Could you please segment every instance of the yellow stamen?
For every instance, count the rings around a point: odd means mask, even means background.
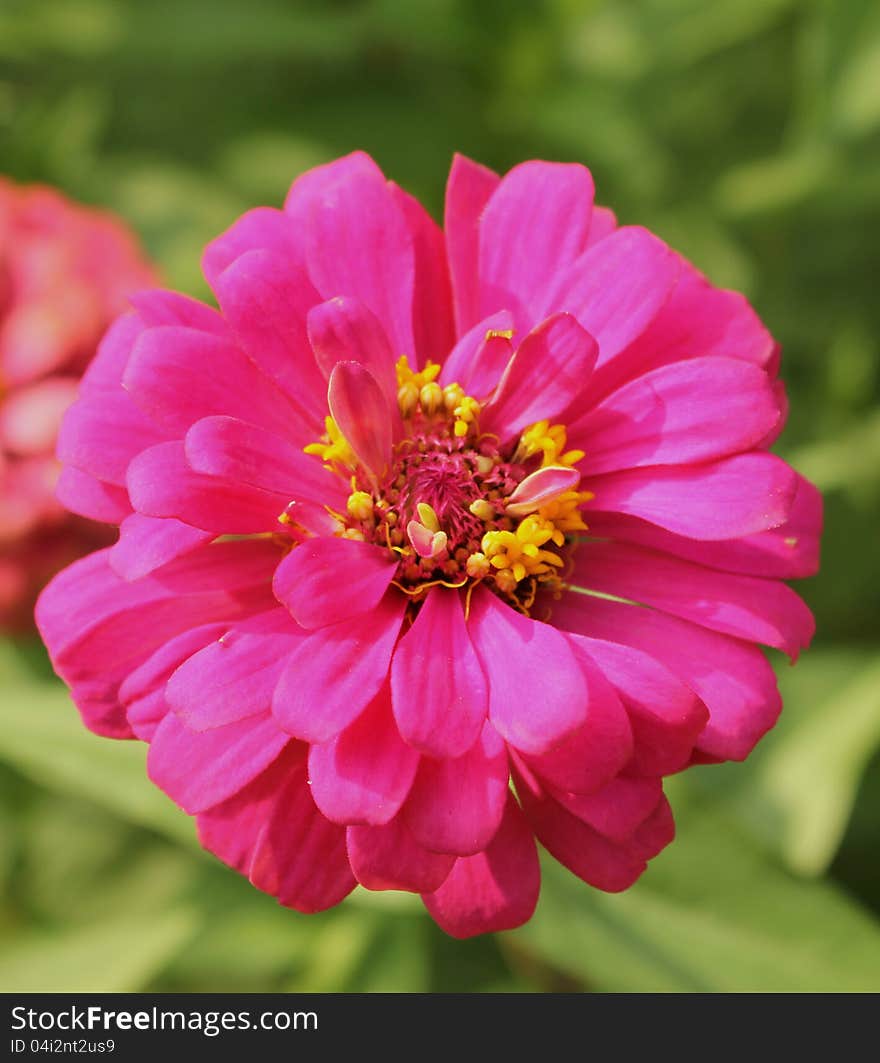
[[[322,440],[307,445],[304,449],[305,453],[317,455],[327,464],[335,463],[352,469],[357,462],[353,452],[332,417],[328,415],[325,419],[325,433]]]
[[[433,533],[440,532],[440,524],[436,513],[432,506],[426,503],[418,503],[416,507],[420,522]]]
[[[488,501],[484,499],[477,499],[469,505],[469,512],[481,520],[485,522],[493,520],[496,514],[495,507]]]
[[[348,513],[354,520],[363,521],[369,520],[373,515],[373,499],[367,492],[356,490],[351,494],[347,500],[346,507]]]
[[[585,456],[582,450],[566,450],[567,435],[565,426],[560,424],[551,426],[548,420],[543,420],[532,425],[523,431],[515,456],[516,460],[524,461],[538,453],[542,453],[542,466],[553,465],[573,466]]]

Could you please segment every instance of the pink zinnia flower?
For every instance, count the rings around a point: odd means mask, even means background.
[[[108,540],[107,530],[67,513],[53,495],[59,467],[53,454],[62,412],[75,399],[78,379],[108,324],[127,306],[126,297],[133,289],[156,283],[131,234],[112,216],[74,204],[52,189],[40,186],[17,186],[0,177],[0,631],[31,625],[34,597],[49,577],[69,562]]]
[[[525,162],[503,177],[456,157],[449,180],[444,231],[360,152],[306,173],[293,184],[284,210],[254,209],[208,247],[203,264],[221,311],[164,291],[141,297],[105,338],[60,435],[67,494],[79,510],[121,525],[119,542],[58,575],[37,606],[39,626],[89,728],[107,736],[148,741],[150,777],[196,820],[202,844],[285,904],[308,913],[335,905],[355,887],[417,891],[439,926],[459,937],[516,926],[531,917],[540,886],[536,839],[585,882],[609,892],[627,888],[674,835],[661,778],[695,763],[744,758],[777,718],[781,701],[761,643],[795,654],[814,631],[810,612],[782,580],[815,571],[821,506],[817,492],[768,449],[785,420],[777,346],[742,297],[715,288],[654,235],[594,206],[591,176],[583,166]]]

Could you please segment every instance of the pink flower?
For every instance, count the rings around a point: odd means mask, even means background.
[[[127,306],[126,297],[132,289],[154,283],[154,277],[142,257],[131,234],[112,216],[73,204],[52,189],[39,186],[16,186],[0,177],[0,631],[31,626],[34,598],[49,577],[75,558],[109,540],[106,529],[65,512],[53,495],[59,469],[53,453],[61,416],[76,396],[78,379],[108,324]]]
[[[609,892],[627,888],[674,835],[661,778],[695,763],[742,759],[775,721],[781,704],[761,643],[795,654],[813,635],[812,615],[782,580],[811,574],[817,566],[820,501],[816,491],[768,450],[786,416],[776,346],[743,298],[715,288],[657,238],[594,206],[591,176],[582,166],[528,162],[499,177],[457,157],[449,180],[444,232],[361,152],[299,177],[282,211],[254,209],[208,247],[203,263],[221,312],[169,292],[152,292],[109,331],[61,430],[62,496],[79,511],[120,525],[120,541],[59,574],[38,603],[39,626],[89,728],[104,735],[149,741],[149,776],[197,821],[202,844],[285,904],[308,913],[337,904],[356,885],[418,892],[439,926],[458,937],[516,926],[531,917],[540,889],[536,839],[585,882]]]

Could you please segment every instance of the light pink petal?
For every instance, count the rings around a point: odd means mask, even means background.
[[[759,647],[715,633],[678,619],[637,607],[574,594],[564,594],[553,613],[556,622],[573,630],[613,642],[619,642],[656,655],[699,696],[709,711],[709,720],[698,739],[699,748],[723,759],[743,760],[760,738],[776,721],[782,706],[774,673]]]
[[[508,795],[509,768],[506,747],[494,729],[487,721],[478,740],[468,752],[458,758],[438,760],[423,758],[402,814],[416,841],[432,851],[460,855],[472,855],[485,849],[499,828]]]
[[[500,178],[489,169],[457,153],[453,160],[446,189],[444,227],[447,254],[452,284],[456,334],[461,337],[480,320],[479,306],[480,294],[478,275],[479,267],[479,219],[490,197],[500,182]]]
[[[152,740],[147,760],[149,778],[189,814],[195,814],[223,801],[243,788],[272,762],[290,740],[276,725],[270,714],[266,713],[202,732],[193,731],[185,725],[175,713],[169,712],[158,726]]]
[[[432,852],[419,845],[399,815],[383,826],[350,826],[347,831],[347,851],[352,870],[361,885],[370,890],[402,890],[418,893],[432,892],[442,885],[455,863],[455,856]]]
[[[591,479],[585,483],[596,496],[585,504],[586,511],[618,512],[643,519],[678,535],[700,540],[720,540],[755,534],[780,525],[788,518],[797,488],[797,475],[780,459],[768,453],[749,453],[695,466],[660,466],[622,471]]]
[[[432,893],[422,896],[429,915],[451,936],[462,939],[485,933],[511,929],[525,923],[534,912],[540,888],[540,871],[535,843],[530,829],[520,809],[511,795],[508,800],[501,826],[484,852],[458,859],[442,886]]]
[[[507,311],[500,311],[482,320],[462,336],[443,363],[438,380],[443,385],[458,382],[466,393],[478,398],[486,398],[497,385],[513,353],[514,349],[510,339],[501,334],[507,332],[513,333],[513,316]]]
[[[387,336],[377,317],[358,299],[348,296],[337,296],[312,308],[309,312],[307,320],[308,337],[318,366],[325,380],[329,381],[334,368],[338,362],[357,362],[369,371],[381,388],[389,407],[389,412],[397,410],[397,383],[395,367],[396,360]]]
[[[557,790],[549,790],[550,794],[564,809],[613,842],[621,843],[629,839],[655,810],[663,797],[662,781],[659,777],[631,778],[621,776],[614,779],[596,793],[587,795],[568,794]]]
[[[795,658],[799,650],[809,644],[815,629],[815,623],[809,609],[790,587],[779,581],[719,572],[637,546],[610,542],[592,542],[576,553],[573,570],[566,580],[570,585],[600,592],[648,605],[717,631],[778,648]]]
[[[273,580],[273,592],[303,628],[312,629],[336,623],[343,617],[359,616],[372,611],[383,597],[397,568],[397,556],[373,544],[337,538],[322,537],[304,541],[293,549],[279,564]]]
[[[387,186],[405,220],[411,236],[415,260],[415,278],[413,304],[413,326],[416,362],[421,365],[428,361],[441,362],[445,359],[455,340],[450,277],[446,257],[444,234],[417,199],[391,181]]]
[[[76,514],[98,521],[111,524],[120,524],[132,512],[127,492],[124,488],[105,483],[90,475],[72,467],[65,467],[60,473],[55,490],[56,497],[65,508]]]
[[[323,817],[314,804],[307,781],[306,761],[300,760],[288,769],[272,803],[270,812],[256,843],[249,868],[249,879],[257,888],[277,897],[281,904],[309,914],[337,905],[357,885],[348,862],[345,844],[345,830]]]
[[[129,300],[136,309],[140,318],[147,327],[170,326],[182,326],[210,333],[229,339],[229,330],[220,313],[215,309],[199,301],[175,291],[159,289],[150,289],[133,294]]]
[[[280,726],[294,736],[310,742],[327,742],[351,723],[378,693],[387,676],[393,649],[402,622],[405,603],[402,595],[386,596],[370,615],[351,619],[343,618],[340,623],[317,630],[292,653],[274,694],[273,711]]]
[[[275,252],[256,250],[243,255],[230,264],[213,282],[219,303],[239,346],[258,367],[277,384],[297,409],[301,419],[316,435],[320,433],[326,396],[326,384],[315,363],[306,332],[306,318],[310,308],[322,299],[311,283],[303,266]]]
[[[122,521],[118,540],[109,551],[108,560],[114,571],[122,578],[129,581],[138,579],[212,539],[215,534],[192,527],[173,518],[155,518],[132,513]]]
[[[529,425],[543,419],[557,419],[578,397],[585,387],[596,359],[597,347],[593,339],[570,314],[561,313],[550,317],[526,336],[509,362],[491,402],[484,409],[480,424],[483,431],[495,433],[503,440],[512,437]]]
[[[561,743],[545,754],[525,758],[530,768],[545,781],[566,792],[589,795],[607,784],[630,762],[634,747],[632,729],[627,712],[615,690],[578,642],[571,644],[582,669],[587,688],[587,713],[585,722]]]
[[[546,466],[525,477],[508,497],[505,510],[509,515],[519,516],[533,512],[565,491],[575,488],[580,481],[580,473],[575,469],[559,466]]]
[[[775,528],[740,538],[720,542],[698,541],[680,536],[637,519],[620,514],[594,513],[590,516],[590,532],[598,537],[632,542],[681,557],[716,569],[770,578],[795,579],[814,575],[819,566],[819,543],[822,527],[822,498],[817,489],[802,477],[796,475],[796,492],[787,520]]]
[[[277,530],[277,519],[289,501],[288,497],[229,480],[194,472],[186,461],[184,444],[178,440],[153,446],[139,455],[130,463],[127,479],[128,489],[134,508],[143,515],[153,517],[173,517],[196,528],[216,534],[251,534]]]
[[[284,212],[273,208],[261,207],[247,212],[235,221],[225,232],[208,244],[202,258],[202,269],[209,284],[214,288],[218,278],[228,266],[241,256],[254,250],[269,251],[294,264],[302,265],[303,255],[302,239],[295,226]]]
[[[389,691],[385,688],[350,725],[329,742],[312,746],[309,755],[309,771],[312,796],[322,813],[330,819],[341,824],[386,824],[397,814],[411,787],[420,758],[418,753],[401,739],[391,711]]]
[[[56,439],[63,414],[76,399],[79,384],[74,378],[57,376],[38,381],[5,395],[0,412],[0,443],[6,452],[24,456],[51,454],[54,450]]]
[[[269,430],[234,417],[214,416],[197,421],[188,431],[185,438],[186,459],[193,471],[248,485],[287,498],[313,503],[319,506],[343,507],[348,493],[347,485],[319,462],[289,440]]]
[[[482,316],[505,307],[512,309],[519,328],[528,329],[546,316],[546,294],[557,276],[566,272],[584,248],[590,225],[594,192],[592,178],[586,167],[576,164],[529,161],[516,166],[504,176],[482,212],[479,228],[479,260],[480,312]]]
[[[754,447],[781,421],[781,412],[767,372],[742,360],[722,358],[704,358],[668,365],[635,379],[607,397],[602,404],[569,426],[569,443],[586,450],[586,457],[578,466],[583,475],[593,475],[635,466],[690,463],[716,459]]]
[[[531,754],[545,753],[584,723],[587,711],[587,688],[582,669],[564,636],[554,628],[521,615],[481,587],[473,596],[468,629],[489,684],[489,718],[502,737],[516,748]]]
[[[138,453],[167,439],[168,435],[139,408],[125,392],[120,390],[82,398],[72,405],[65,415],[59,435],[57,453],[61,461],[105,481],[121,486],[125,484],[126,473],[129,463]]]
[[[412,626],[399,642],[392,661],[391,680],[394,714],[403,737],[411,745],[432,757],[445,758],[461,756],[475,744],[487,713],[488,689],[484,674],[468,632],[460,596],[454,592],[435,590],[428,594]]]
[[[638,775],[665,775],[679,770],[687,764],[691,752],[708,719],[708,712],[699,698],[668,669],[648,653],[617,643],[572,634],[571,639],[589,654],[616,690],[628,713],[634,737],[634,752],[629,768]]]
[[[214,335],[186,328],[164,326],[144,331],[135,343],[123,379],[123,385],[141,409],[170,435],[183,435],[194,422],[204,417],[219,414],[234,416],[296,438],[309,438],[309,427],[275,384],[258,369],[238,348]]]
[[[166,690],[166,700],[188,728],[195,731],[204,731],[268,712],[271,708],[273,693],[291,651],[305,638],[285,609],[276,608],[226,628],[213,640],[191,656],[170,676]]]
[[[331,373],[328,389],[328,404],[331,414],[344,437],[362,464],[375,474],[381,475],[390,463],[393,426],[391,409],[379,384],[370,372],[357,362],[338,362]]]
[[[558,275],[546,298],[545,313],[568,311],[595,339],[599,348],[597,368],[607,362],[646,330],[668,299],[679,274],[679,259],[661,240],[643,228],[624,226],[585,251],[567,271]]]

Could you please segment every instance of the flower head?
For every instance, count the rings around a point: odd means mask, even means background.
[[[80,509],[111,495],[120,541],[60,574],[41,598],[37,618],[59,674],[68,681],[87,726],[102,734],[148,741],[150,777],[197,820],[202,844],[288,906],[311,912],[338,903],[354,886],[417,891],[438,923],[456,937],[511,927],[529,919],[540,889],[536,839],[578,876],[603,891],[626,889],[673,836],[662,778],[693,763],[744,758],[781,709],[773,673],[758,643],[795,653],[812,635],[811,614],[782,580],[815,570],[821,506],[815,490],[768,450],[785,417],[775,344],[742,297],[715,288],[657,238],[594,206],[591,176],[582,166],[529,162],[499,177],[459,157],[449,177],[444,232],[361,152],[305,174],[294,183],[284,210],[252,210],[208,247],[203,264],[221,310],[158,291],[110,329],[65,422],[59,451],[78,481]]]
[[[53,454],[62,413],[76,397],[78,379],[108,324],[127,306],[126,297],[133,290],[155,282],[131,234],[111,215],[71,203],[54,190],[43,186],[17,186],[0,177],[0,631],[32,625],[33,602],[41,585],[65,564],[109,539],[105,530],[66,512],[53,495],[59,470]]]

